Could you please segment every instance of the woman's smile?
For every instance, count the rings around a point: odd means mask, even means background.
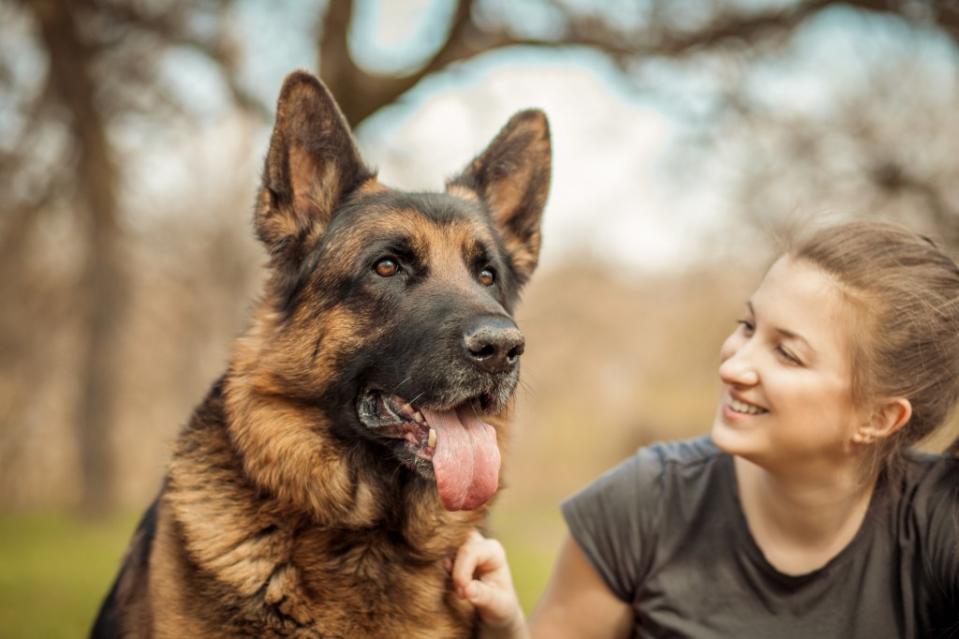
[[[731,390],[727,392],[723,408],[724,416],[728,419],[740,419],[744,417],[749,417],[762,415],[768,413],[768,410],[756,404],[735,396]]]

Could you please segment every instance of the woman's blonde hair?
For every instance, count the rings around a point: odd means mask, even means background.
[[[894,224],[870,221],[856,221],[819,229],[793,245],[787,252],[789,256],[812,263],[834,277],[854,310],[856,331],[851,332],[853,398],[861,407],[881,398],[904,397],[912,403],[912,416],[906,426],[876,445],[873,461],[882,469],[888,468],[905,449],[927,436],[946,422],[959,397],[959,271],[955,262],[926,237]],[[957,452],[959,441],[958,437],[949,450]]]

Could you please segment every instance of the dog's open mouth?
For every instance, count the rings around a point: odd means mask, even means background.
[[[357,403],[357,414],[362,424],[381,437],[400,440],[409,457],[408,462],[421,474],[435,478],[439,495],[447,510],[472,510],[487,502],[497,490],[500,466],[500,453],[497,445],[495,429],[480,418],[490,400],[481,396],[444,410],[413,404],[396,395],[387,395],[375,390],[369,390],[361,395]]]

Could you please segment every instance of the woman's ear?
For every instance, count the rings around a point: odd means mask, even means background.
[[[888,437],[894,434],[907,424],[912,414],[911,402],[905,398],[894,398],[883,401],[875,407],[869,419],[861,425],[853,434],[852,438],[854,443],[863,444],[871,444]]]

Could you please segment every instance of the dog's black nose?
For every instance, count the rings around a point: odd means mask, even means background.
[[[498,316],[484,316],[473,321],[467,328],[464,334],[464,345],[467,356],[477,368],[490,373],[506,372],[515,367],[525,348],[525,338],[513,321],[506,317]]]

